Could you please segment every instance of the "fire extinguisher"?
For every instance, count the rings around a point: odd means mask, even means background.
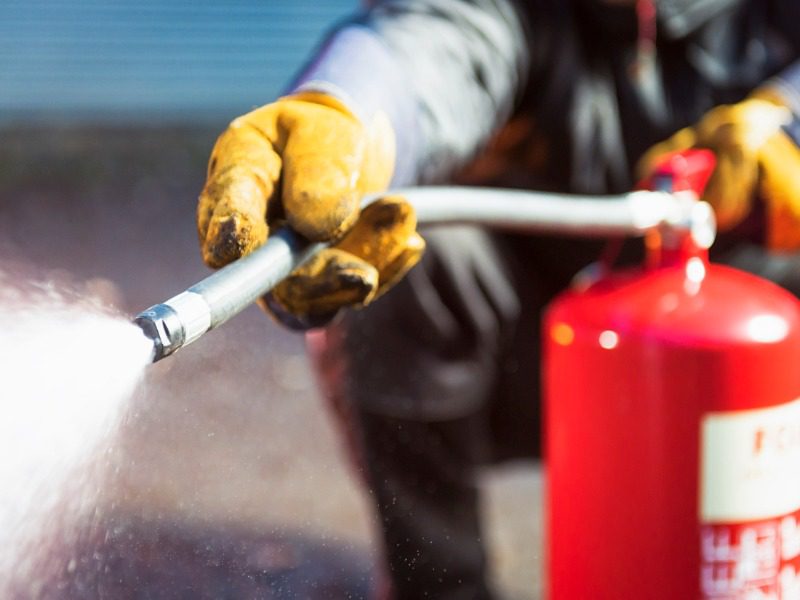
[[[564,292],[550,305],[544,320],[544,371],[547,543],[547,586],[550,600],[615,599],[711,600],[800,599],[800,307],[796,298],[774,284],[737,270],[708,262],[706,251],[693,244],[688,234],[665,233],[646,240],[648,259],[643,267],[605,274],[590,284]],[[702,150],[671,156],[647,183],[650,188],[701,191],[713,167],[713,155]]]

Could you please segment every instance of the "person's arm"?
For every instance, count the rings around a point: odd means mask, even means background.
[[[203,259],[211,267],[218,268],[258,248],[278,226],[286,224],[311,241],[326,241],[334,244],[295,271],[266,297],[262,305],[286,325],[302,328],[324,325],[344,306],[365,306],[387,291],[420,259],[425,241],[417,234],[414,208],[400,198],[384,198],[360,212],[362,197],[386,190],[391,181],[396,185],[443,177],[468,160],[510,110],[515,94],[519,89],[527,55],[520,18],[510,0],[385,0],[340,28],[321,49],[285,96],[234,120],[217,141],[209,162],[208,177],[198,203],[197,226]]]
[[[510,112],[528,71],[529,51],[522,16],[512,0],[388,0],[374,3],[365,13],[341,26],[328,40],[295,82],[293,90],[315,90],[338,97],[367,124],[375,112],[382,111],[388,115],[397,137],[397,160],[393,185],[440,180],[469,160]]]

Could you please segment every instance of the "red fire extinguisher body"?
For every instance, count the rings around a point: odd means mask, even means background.
[[[628,271],[604,277],[586,289],[568,291],[555,300],[545,316],[544,375],[548,534],[548,587],[550,600],[595,599],[800,599],[800,313],[797,300],[779,287],[745,273],[693,257],[681,264]]]

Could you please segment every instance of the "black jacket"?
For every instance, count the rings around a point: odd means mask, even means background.
[[[741,100],[749,91],[791,66],[800,55],[800,3],[795,0],[656,0],[658,25],[653,60],[649,63],[637,50],[638,28],[634,7],[610,6],[599,0],[387,0],[373,3],[368,12],[351,22],[375,32],[391,51],[413,97],[422,142],[415,144],[416,181],[443,180],[465,165],[512,114],[531,118],[530,143],[537,143],[544,151],[524,150],[520,153],[545,158],[529,165],[537,185],[568,191],[598,193],[629,190],[636,159],[651,145],[696,120],[712,106]]]

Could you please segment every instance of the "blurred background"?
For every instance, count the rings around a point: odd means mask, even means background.
[[[221,3],[208,0],[77,0],[4,0],[0,6],[0,117],[3,121],[62,120],[72,122],[123,121],[150,124],[168,122],[221,123],[280,93],[327,29],[359,6],[357,0],[260,0],[229,0]]]
[[[24,264],[30,272],[80,289],[129,315],[175,294],[209,274],[199,259],[194,224],[195,205],[213,140],[232,118],[279,95],[330,27],[358,7],[356,0],[228,0],[172,0],[3,0],[0,4],[0,263]],[[364,598],[377,584],[377,547],[369,504],[346,460],[336,427],[316,389],[300,336],[284,331],[253,308],[181,353],[148,369],[112,455],[114,473],[104,493],[102,526],[71,551],[77,559],[44,598]],[[482,475],[494,580],[506,599],[538,598],[540,586],[541,532],[540,471],[529,465],[509,465]]]

